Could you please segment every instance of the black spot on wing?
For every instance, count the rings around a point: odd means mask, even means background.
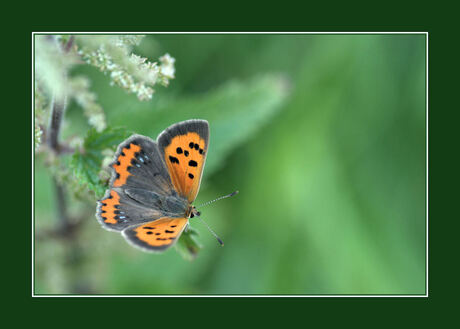
[[[179,164],[179,161],[176,157],[170,156],[169,155],[169,159],[171,163],[175,163]]]
[[[197,167],[197,162],[193,160],[190,160],[189,162],[189,166],[193,167]]]

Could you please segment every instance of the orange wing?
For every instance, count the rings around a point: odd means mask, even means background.
[[[122,232],[123,236],[132,244],[137,247],[147,251],[162,251],[173,245],[178,239],[188,223],[188,218],[173,218],[165,217],[160,219],[143,224],[139,226],[129,227]]]
[[[98,207],[97,215],[104,224],[109,225],[113,225],[118,224],[119,220],[116,211],[120,204],[120,197],[118,193],[111,189],[107,197],[99,202],[98,203]]]
[[[182,196],[186,197],[191,204],[194,201],[198,192],[208,149],[209,131],[209,127],[207,121],[201,120],[188,120],[174,125],[167,129],[159,136],[158,141],[160,149],[163,154],[165,162],[173,184],[178,193]]]
[[[113,184],[114,187],[118,187],[126,184],[127,179],[131,174],[128,169],[132,166],[132,161],[136,159],[137,154],[141,151],[141,147],[139,145],[132,143],[126,145],[121,149],[121,153],[118,157],[116,162],[112,166],[116,173],[116,178]]]

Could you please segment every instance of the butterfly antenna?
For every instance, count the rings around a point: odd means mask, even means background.
[[[200,220],[208,229],[210,231],[220,244],[222,246],[224,246],[224,243],[223,242],[218,236],[210,227],[200,216],[197,216]]]
[[[197,208],[198,209],[220,200],[223,199],[231,197],[239,193],[239,191],[237,190],[227,195],[219,197],[219,198],[209,201],[195,208]]]

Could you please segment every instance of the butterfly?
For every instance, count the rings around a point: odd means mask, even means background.
[[[192,204],[198,193],[209,144],[209,123],[205,120],[194,119],[176,123],[160,133],[156,141],[148,137],[140,135],[133,135],[119,145],[111,164],[112,174],[110,185],[103,198],[98,202],[96,216],[102,227],[108,230],[120,232],[129,243],[145,251],[160,252],[172,246],[178,239],[189,223],[189,218],[201,215]]]

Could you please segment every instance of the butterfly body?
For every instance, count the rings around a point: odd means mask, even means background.
[[[108,230],[121,232],[128,242],[146,251],[162,251],[173,245],[187,226],[189,219],[199,214],[192,204],[195,199],[199,189],[209,143],[209,126],[206,120],[187,120],[173,125],[161,133],[155,141],[145,136],[133,135],[119,145],[111,166],[113,170],[110,187],[106,192],[104,198],[98,202],[96,216],[103,227]]]

